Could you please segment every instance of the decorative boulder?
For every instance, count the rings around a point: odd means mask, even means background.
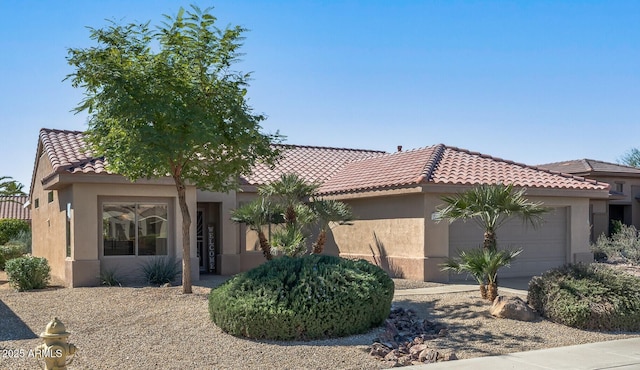
[[[489,310],[490,314],[499,318],[505,318],[522,321],[532,321],[536,319],[536,314],[520,297],[515,297],[497,296]]]

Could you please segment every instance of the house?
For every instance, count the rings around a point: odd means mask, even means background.
[[[610,193],[608,199],[600,200],[592,200],[590,206],[590,215],[592,226],[591,238],[593,242],[602,234],[610,235],[612,221],[619,221],[627,225],[633,225],[640,230],[640,168],[633,167],[590,159],[580,159],[539,165],[538,167],[582,177],[611,184]]]
[[[320,190],[325,197],[338,199],[349,203],[359,218],[352,227],[334,229],[334,239],[341,256],[363,258],[376,261],[404,278],[433,281],[445,281],[465,276],[444,274],[438,267],[450,256],[456,256],[458,251],[480,246],[484,232],[472,222],[457,221],[451,224],[433,221],[433,216],[441,202],[442,196],[464,191],[478,184],[507,183],[527,188],[526,197],[533,201],[541,201],[553,210],[545,216],[545,223],[538,230],[524,226],[520,220],[508,221],[497,233],[499,247],[524,248],[523,252],[509,269],[503,269],[501,277],[530,276],[569,262],[585,262],[594,260],[589,248],[589,206],[591,200],[606,199],[608,195],[608,184],[516,163],[474,152],[440,144],[434,146],[403,152],[399,152],[351,162],[323,184]]]
[[[30,212],[30,208],[27,203],[29,199],[27,195],[16,195],[12,196],[0,196],[0,219],[17,219],[26,221],[30,223],[31,221]]]
[[[250,175],[240,178],[240,191],[225,193],[203,191],[189,185],[185,191],[193,221],[191,235],[192,278],[196,281],[201,273],[232,274],[252,268],[265,261],[255,244],[255,237],[243,227],[230,221],[230,211],[255,198],[258,186],[277,179],[283,173],[298,173],[304,180],[323,184],[320,189],[322,196],[343,200],[351,205],[357,218],[353,225],[333,227],[326,249],[326,253],[371,260],[396,275],[419,280],[448,281],[451,277],[437,266],[460,249],[476,246],[482,240],[482,231],[470,223],[436,223],[431,219],[442,196],[464,190],[477,184],[503,182],[526,188],[529,199],[542,201],[554,209],[541,229],[527,229],[516,221],[504,226],[497,235],[500,245],[517,245],[525,249],[517,265],[508,271],[512,275],[530,275],[564,263],[591,260],[589,249],[589,207],[591,200],[608,200],[609,184],[532,167],[440,144],[425,148],[391,154],[378,151],[307,146],[283,146],[283,157],[274,168],[257,165]],[[141,264],[161,256],[182,257],[181,215],[178,209],[174,184],[170,178],[131,181],[105,169],[105,159],[93,156],[86,146],[82,132],[44,129],[40,132],[30,194],[33,231],[33,254],[47,258],[52,268],[52,274],[70,287],[96,285],[101,272],[115,269],[124,278],[135,279]]]

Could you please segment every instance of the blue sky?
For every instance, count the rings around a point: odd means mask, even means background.
[[[39,131],[43,127],[84,131],[87,115],[69,112],[81,101],[83,92],[62,79],[73,70],[66,63],[67,48],[93,46],[86,26],[101,28],[108,18],[123,22],[148,21],[158,25],[164,14],[176,14],[179,7],[193,3],[203,8],[211,6],[220,26],[241,25],[247,28],[243,60],[236,68],[254,74],[248,94],[254,111],[269,116],[262,126],[269,132],[280,130],[292,144],[363,148],[394,151],[399,144],[408,149],[442,143],[528,164],[587,158],[615,162],[625,151],[640,145],[640,1],[411,1],[407,0],[319,1],[116,1],[22,1],[0,0],[0,82],[0,124],[2,129],[0,151],[0,176],[11,176],[29,187]]]

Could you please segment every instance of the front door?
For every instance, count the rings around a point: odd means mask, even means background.
[[[207,266],[206,261],[207,257],[206,238],[206,233],[204,225],[205,213],[204,208],[197,208],[197,231],[196,235],[197,243],[197,255],[199,262],[199,270],[201,274],[207,271]]]

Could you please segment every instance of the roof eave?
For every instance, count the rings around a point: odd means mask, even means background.
[[[166,185],[175,186],[174,180],[170,177],[165,177],[153,179],[139,179],[135,181],[132,181],[125,177],[120,175],[103,173],[97,174],[91,174],[79,173],[75,174],[67,173],[56,173],[45,178],[42,182],[43,188],[46,190],[59,190],[73,184],[137,184],[160,185]]]

